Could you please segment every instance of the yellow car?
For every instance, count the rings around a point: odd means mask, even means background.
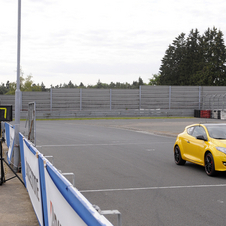
[[[208,176],[212,176],[216,174],[216,171],[226,171],[226,124],[194,124],[186,127],[184,131],[178,135],[174,147],[174,160],[177,165],[184,165],[188,161],[205,167],[205,171]]]

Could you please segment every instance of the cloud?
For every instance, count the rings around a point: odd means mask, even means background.
[[[72,0],[22,0],[21,64],[25,74],[33,74],[35,82],[43,82],[48,85],[52,83],[63,83],[62,80],[82,79],[83,83],[87,84],[97,80],[114,81],[134,80],[141,76],[147,82],[152,75],[158,72],[162,59],[169,44],[182,32],[189,34],[190,30],[197,28],[202,34],[209,27],[215,26],[226,33],[226,16],[224,12],[226,2],[222,0],[192,0],[188,1],[168,0],[96,0],[85,0],[76,2]],[[0,81],[15,81],[16,75],[17,37],[17,3],[13,0],[8,0],[1,3],[0,14],[0,24],[1,28],[0,35]]]
[[[141,63],[141,64],[124,63],[122,64],[119,63],[115,64],[108,64],[80,63],[82,64],[74,63],[60,63],[56,62],[55,64],[51,65],[50,69],[55,75],[55,73],[64,74],[62,73],[69,74],[100,74],[98,75],[110,74],[115,75],[113,74],[123,75],[128,74],[149,73],[150,73],[151,68],[150,64]]]

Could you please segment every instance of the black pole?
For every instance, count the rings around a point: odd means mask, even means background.
[[[0,138],[0,156],[1,168],[1,172],[0,185],[2,185],[5,181],[4,168],[3,163],[2,148],[2,138]]]

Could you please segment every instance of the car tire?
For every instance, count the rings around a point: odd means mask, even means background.
[[[214,160],[212,155],[209,151],[205,156],[205,171],[208,176],[214,176],[216,173],[215,169]]]
[[[174,148],[174,160],[177,165],[183,165],[187,162],[186,161],[182,159],[180,149],[178,145],[177,144]]]

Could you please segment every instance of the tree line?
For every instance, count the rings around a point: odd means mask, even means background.
[[[70,80],[68,84],[66,84],[66,83],[54,86],[51,85],[51,88],[95,88],[99,89],[103,88],[108,89],[138,89],[140,85],[145,85],[145,84],[142,79],[142,78],[139,77],[138,81],[133,81],[133,84],[116,82],[116,83],[111,82],[110,84],[104,83],[102,83],[99,79],[96,85],[90,85],[86,86],[81,82],[79,86],[75,84],[73,84]],[[43,82],[40,84],[35,84],[32,79],[32,74],[28,75],[25,79],[23,76],[24,73],[22,71],[22,76],[20,76],[20,90],[23,91],[48,91],[51,89],[46,87]],[[10,82],[8,80],[6,84],[2,83],[1,82],[0,89],[0,94],[13,95],[15,94],[16,88],[16,82]]]

